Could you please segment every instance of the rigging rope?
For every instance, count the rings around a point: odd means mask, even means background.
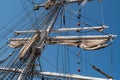
[[[57,49],[57,55],[56,66],[56,72],[58,72],[59,64],[58,66],[59,62],[59,48],[60,48],[58,44]]]
[[[111,47],[110,56],[110,71],[112,75],[113,72],[113,46],[111,44],[110,49]]]
[[[99,25],[101,24],[97,22],[94,18],[90,17],[87,15],[80,14],[79,16],[80,16],[86,19],[91,22],[95,23],[95,24]],[[73,16],[78,17],[75,15],[74,14],[73,12],[75,11],[66,9],[66,13],[67,12]]]
[[[49,61],[49,60],[42,56],[41,55],[41,59],[45,60],[49,65],[55,68],[57,68],[57,66],[56,66]],[[63,71],[63,69],[59,68],[58,69],[58,70]]]
[[[98,68],[94,65],[89,62],[82,57],[78,57],[87,64],[91,66],[92,68],[100,73],[108,78],[112,78],[113,80],[113,77],[107,74]],[[65,47],[65,49],[69,50],[75,57],[75,53],[71,50],[70,49]],[[79,67],[78,70],[80,71]]]
[[[101,13],[102,25],[104,25],[104,20],[103,9],[102,0],[99,0],[99,4]]]
[[[34,28],[35,26],[36,25],[32,24],[32,16],[27,7],[27,5],[24,0],[21,0],[22,5],[25,11],[29,21]]]

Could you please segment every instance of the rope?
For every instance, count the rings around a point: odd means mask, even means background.
[[[87,64],[91,66],[92,68],[100,73],[108,78],[112,78],[113,80],[113,77],[107,74],[98,68],[94,65],[87,61],[88,60],[83,59],[83,57],[77,57],[79,58]],[[69,50],[75,57],[75,53],[71,50],[70,49],[65,47],[65,49]]]
[[[102,25],[104,24],[104,19],[103,10],[103,6],[100,0],[99,3],[101,13]]]
[[[110,49],[111,47],[110,56],[110,66],[111,70],[110,68],[111,75],[113,72],[113,46],[111,44]]]
[[[87,64],[91,66],[93,65],[85,59],[80,57],[78,58],[83,61]],[[74,57],[76,57],[76,53],[73,52],[75,51],[70,50],[70,49],[65,47],[65,49],[69,51],[70,53],[74,55]]]
[[[49,60],[42,56],[41,55],[41,59],[45,60],[49,65],[55,68],[57,68],[57,66],[56,66],[49,61]],[[58,69],[58,70],[63,71],[63,69],[59,68]]]
[[[91,22],[96,23],[94,24],[100,25],[100,23],[99,23],[95,20],[93,19],[95,18],[90,17],[87,15],[80,14],[80,16]],[[72,10],[70,10],[66,9],[67,12],[73,16],[77,17],[76,14],[75,16]]]
[[[59,44],[57,47],[57,55],[56,66],[56,72],[58,72],[59,64],[58,66],[59,62],[58,63],[59,59]]]
[[[24,0],[21,0],[22,5],[25,11],[29,21],[33,27],[35,27],[33,23],[32,25],[32,18],[31,14],[26,6],[27,6]]]

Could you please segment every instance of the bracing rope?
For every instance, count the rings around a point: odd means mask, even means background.
[[[110,71],[112,75],[113,72],[113,46],[111,44],[110,49],[111,47],[110,54]]]
[[[93,18],[87,15],[82,14],[78,15],[89,21],[94,23],[95,24],[99,25],[101,24],[97,22],[99,21],[97,21]],[[75,11],[66,9],[66,13],[67,12],[73,16],[77,17],[73,12]]]
[[[0,63],[1,64],[6,61],[13,55],[14,51],[13,52],[13,53],[8,55],[5,59],[1,60]]]
[[[104,20],[103,9],[102,0],[99,0],[99,4],[101,13],[102,25],[104,25]]]
[[[60,48],[58,44],[57,49],[57,55],[56,66],[56,72],[58,72],[59,64],[58,66],[59,62],[59,48]]]
[[[113,80],[113,77],[107,74],[100,69],[96,67],[96,66],[92,64],[82,57],[77,57],[79,58],[84,62],[90,66],[92,66],[90,67],[97,71],[101,74],[108,78],[112,78]],[[74,55],[75,56],[77,55],[73,52],[75,51],[73,51],[68,48],[64,47],[66,50],[70,51],[70,53]]]
[[[35,27],[34,23],[33,25],[32,22],[32,16],[27,7],[27,5],[25,1],[23,0],[21,0],[22,5],[25,11],[29,21],[31,24],[31,26]]]

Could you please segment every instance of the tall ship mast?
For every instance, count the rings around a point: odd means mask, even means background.
[[[22,5],[24,9],[24,14],[23,11],[18,15],[20,19],[15,21],[13,24],[11,19],[10,23],[10,27],[6,27],[4,26],[1,28],[3,33],[0,34],[1,35],[0,50],[0,80],[112,80],[115,78],[114,77],[104,71],[96,66],[97,65],[90,62],[89,61],[89,55],[98,54],[99,51],[103,51],[103,50],[111,45],[116,35],[106,33],[104,30],[110,27],[106,26],[104,22],[104,19],[102,7],[102,0],[21,0]],[[89,70],[97,72],[96,74],[100,74],[100,76],[88,75],[87,76],[87,71],[90,71]],[[95,11],[100,11],[97,17],[94,18],[89,16],[95,15]],[[95,4],[99,5],[99,10],[95,9],[92,8],[96,8],[92,5]],[[93,11],[93,15],[91,12],[89,11]],[[95,73],[90,72],[91,74]],[[99,20],[101,21],[97,21],[97,19]],[[96,58],[98,57],[100,56],[96,56]],[[99,60],[98,63],[100,62]]]

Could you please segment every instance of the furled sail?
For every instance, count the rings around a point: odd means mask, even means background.
[[[55,43],[57,44],[61,44],[69,46],[74,46],[79,47],[85,50],[93,50],[100,49],[106,47],[110,45],[109,40],[110,42],[110,38],[102,39],[90,39],[90,38],[86,40],[81,38],[82,39],[74,40],[67,40],[63,39],[65,40],[53,41],[48,41],[49,44],[55,44]]]
[[[77,46],[86,50],[94,50],[106,47],[110,45],[111,44],[107,44],[107,42],[110,40],[105,39],[101,40],[97,39],[99,40],[85,40],[81,42],[81,43]]]
[[[24,44],[28,42],[29,41],[12,41],[7,45],[10,46],[12,48],[17,48],[24,45]]]
[[[24,46],[25,43],[28,43],[31,38],[14,38],[16,39],[12,39],[8,40],[10,41],[8,45],[9,47],[14,48],[18,48]]]
[[[86,50],[94,50],[103,48],[108,46],[112,43],[109,43],[111,40],[112,39],[117,36],[115,35],[109,35],[111,36],[107,35],[100,35],[96,36],[62,36],[52,37],[48,37],[46,41],[47,44],[61,44],[69,46],[74,46],[79,47]],[[12,48],[14,48],[21,47],[19,46],[26,44],[24,43],[30,42],[28,41],[32,39],[29,38],[18,38],[14,39],[10,39],[10,44],[8,45]]]
[[[79,47],[86,50],[94,50],[106,47],[110,45],[111,44],[107,44],[107,42],[110,40],[82,40],[84,41],[74,42],[61,42],[56,44],[61,44],[69,46],[74,46]],[[97,43],[97,41],[98,41],[98,42]]]
[[[81,6],[85,6],[86,5],[88,0],[84,0],[81,4]]]

